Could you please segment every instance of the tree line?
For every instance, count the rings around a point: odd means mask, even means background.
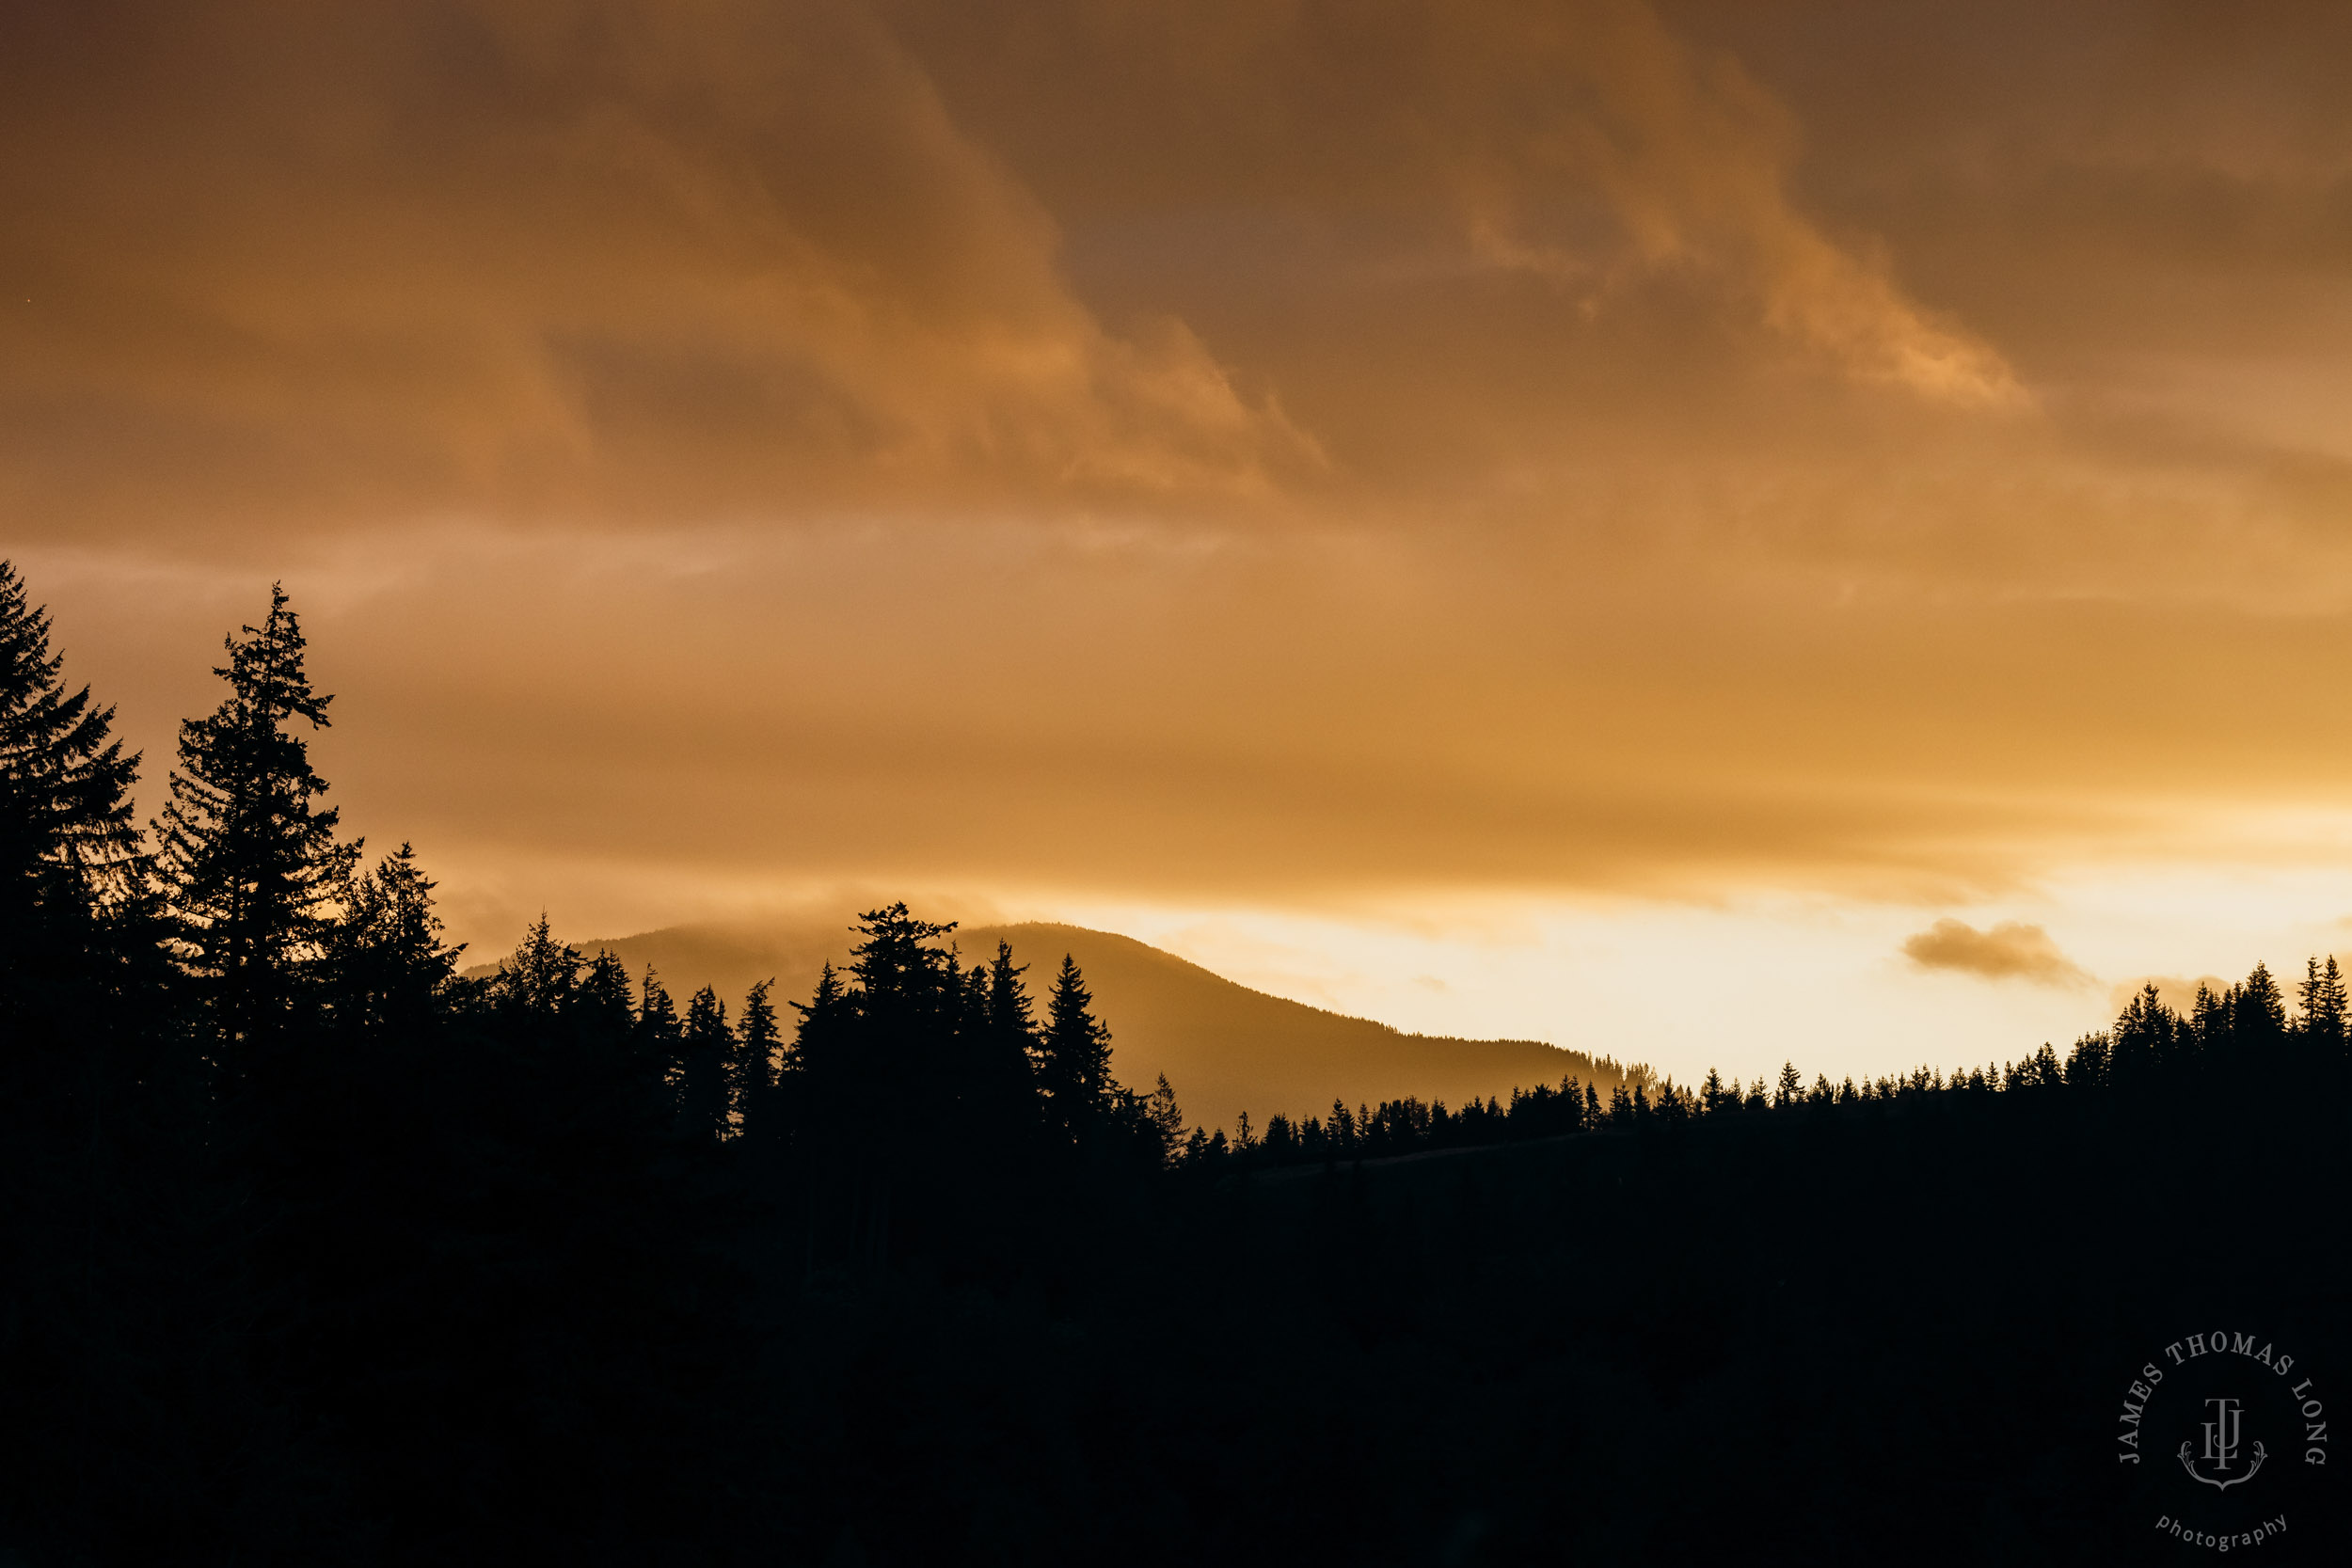
[[[1597,1343],[1682,1312],[1686,1188],[1909,1168],[1906,1140],[1979,1127],[1985,1160],[2050,1108],[2084,1127],[2342,1076],[2347,1003],[2334,962],[2310,964],[2293,1010],[2265,969],[2176,1013],[2150,987],[2106,1030],[2010,1064],[1832,1085],[1786,1064],[1773,1084],[1562,1081],[1450,1109],[1413,1099],[1188,1131],[1168,1085],[1121,1085],[1086,978],[1066,956],[1039,997],[1009,945],[967,963],[946,926],[893,904],[863,914],[850,958],[802,1001],[671,994],[658,974],[561,942],[542,915],[491,975],[465,977],[410,846],[374,859],[344,835],[307,742],[331,721],[285,594],[227,646],[219,707],[182,725],[162,814],[142,831],[112,711],[66,683],[46,614],[0,562],[0,1547],[37,1561],[643,1560],[692,1544],[701,1560],[1188,1560],[1289,1539],[1296,1497],[1346,1496],[1351,1560],[1455,1539],[1406,1506],[1432,1481],[1409,1434],[1441,1416],[1490,1469],[1544,1494],[1512,1395],[1422,1373],[1488,1329],[1485,1298],[1430,1237],[1454,1235],[1591,1304],[1574,1212],[1609,1226],[1593,1194],[1659,1212],[1612,1243],[1613,1277],[1646,1305],[1597,1322]],[[1477,1145],[1558,1157],[1551,1188],[1444,1187],[1445,1226],[1385,1217],[1367,1183],[1389,1157]],[[1726,1301],[1788,1266],[1720,1242],[1705,1252]],[[1515,1340],[1527,1369],[1564,1354],[1539,1324]],[[1818,1129],[1865,1152],[1824,1162],[1797,1148]],[[1324,1173],[1291,1184],[1225,1180],[1279,1166]],[[1613,1352],[1573,1373],[1577,1387],[1617,1377]]]
[[[2302,1079],[2343,1060],[2347,1048],[2347,992],[2337,958],[2308,958],[2294,1013],[2266,965],[2258,961],[2245,982],[2217,990],[2201,982],[2187,1011],[2174,1011],[2151,983],[2129,998],[2110,1029],[2083,1035],[2061,1056],[2047,1043],[2020,1060],[1943,1070],[1926,1066],[1857,1083],[1850,1074],[1835,1085],[1821,1073],[1808,1085],[1791,1060],[1770,1085],[1759,1076],[1744,1086],[1711,1068],[1695,1089],[1635,1070],[1607,1092],[1569,1073],[1556,1085],[1515,1086],[1507,1099],[1472,1100],[1456,1111],[1409,1096],[1353,1109],[1335,1101],[1327,1117],[1273,1115],[1260,1132],[1245,1111],[1232,1132],[1194,1128],[1182,1146],[1178,1161],[1188,1171],[1212,1173],[1369,1160],[1588,1132],[1625,1132],[1771,1113],[1881,1110],[1949,1097],[2065,1091],[2078,1097],[2137,1094],[2222,1080]]]

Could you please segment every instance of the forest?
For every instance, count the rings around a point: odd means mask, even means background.
[[[417,853],[347,839],[306,738],[330,721],[286,594],[228,643],[218,709],[183,723],[159,816],[136,820],[139,770],[99,697],[73,685],[29,585],[0,562],[0,1562],[1037,1562],[2101,1561],[2153,1550],[2114,1455],[2114,1392],[2154,1346],[2217,1325],[2289,1339],[2332,1397],[2346,1314],[2347,991],[2334,958],[2312,958],[2288,994],[2265,966],[2178,1014],[2150,987],[2105,1031],[2005,1061],[1834,1084],[1786,1064],[1775,1080],[1536,1085],[1457,1108],[1411,1099],[1191,1129],[1170,1084],[1120,1085],[1084,974],[1065,957],[957,951],[953,928],[894,903],[861,916],[852,960],[802,997],[687,995],[532,925],[489,976],[466,977]],[[2334,1495],[2313,1464],[2273,1557],[2334,1550]]]

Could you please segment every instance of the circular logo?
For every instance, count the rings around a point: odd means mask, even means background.
[[[2221,1553],[2263,1547],[2274,1558],[2321,1532],[2314,1514],[2331,1451],[2326,1394],[2313,1368],[2265,1335],[2230,1330],[2195,1332],[2161,1347],[2132,1375],[2118,1402],[2114,1464],[2124,1484],[2123,1528],[2153,1547]]]

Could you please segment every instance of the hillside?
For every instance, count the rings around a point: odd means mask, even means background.
[[[1413,1034],[1261,992],[1126,936],[1054,923],[964,927],[955,938],[968,962],[1008,941],[1040,997],[1064,952],[1075,957],[1113,1037],[1114,1069],[1122,1082],[1146,1090],[1164,1072],[1191,1121],[1230,1129],[1244,1109],[1260,1127],[1273,1114],[1325,1112],[1335,1098],[1354,1105],[1410,1095],[1457,1105],[1475,1096],[1507,1097],[1513,1086],[1557,1082],[1568,1072],[1608,1087],[1624,1077],[1615,1063],[1532,1040],[1468,1040]],[[698,926],[581,942],[584,951],[609,947],[638,974],[650,962],[676,997],[709,983],[733,1005],[758,980],[774,976],[778,999],[806,997],[823,961],[847,962],[849,931]]]

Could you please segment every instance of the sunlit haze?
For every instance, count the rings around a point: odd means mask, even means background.
[[[144,752],[141,813],[158,810],[177,721],[216,704],[220,641],[288,588],[335,721],[312,751],[352,832],[417,847],[474,958],[505,951],[539,911],[580,938],[692,921],[807,921],[899,896],[947,918],[1062,921],[1127,933],[1259,989],[1429,1033],[1540,1038],[1674,1073],[1851,1075],[2012,1058],[2105,1024],[2120,994],[2352,946],[2352,8],[1787,3],[968,3],[9,7],[0,94],[0,547],[52,611],[59,650]]]

